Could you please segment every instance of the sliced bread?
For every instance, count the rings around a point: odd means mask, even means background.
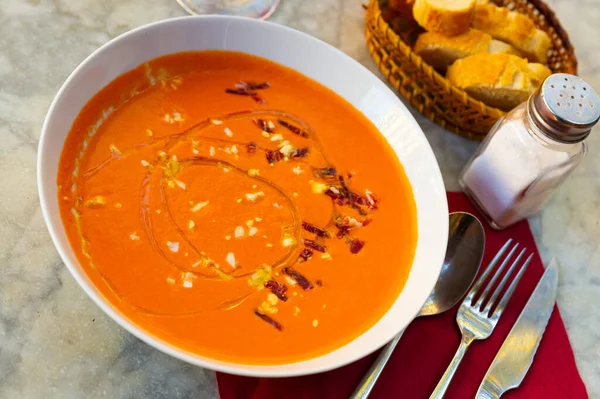
[[[493,107],[508,111],[523,102],[540,86],[544,79],[550,75],[551,71],[546,67],[537,63],[528,63],[525,59],[509,54],[478,54],[458,60],[448,68],[447,77],[452,84],[464,90],[471,96]]]
[[[504,41],[512,45],[520,51],[532,62],[547,63],[547,54],[551,44],[551,39],[545,32],[537,28],[531,19],[523,14],[490,4],[476,4],[475,9],[472,26],[477,29],[489,34],[496,39]]]
[[[413,15],[416,21],[427,31],[439,33],[449,36],[457,35],[466,32],[470,27],[473,16],[476,0],[415,0],[413,8]]]
[[[414,47],[414,51],[424,59],[424,61],[431,65],[436,69],[442,71],[446,71],[447,67],[457,60],[471,55],[487,53],[502,53],[520,55],[518,51],[512,46],[503,42],[493,39],[490,35],[475,29],[471,29],[462,34],[450,37],[437,33],[431,32],[427,32],[420,35],[417,40]]]

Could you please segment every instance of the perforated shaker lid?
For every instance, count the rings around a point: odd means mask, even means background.
[[[600,117],[600,98],[594,89],[584,80],[571,74],[558,73],[550,76],[546,79],[536,93],[531,97],[530,108],[532,119],[544,133],[556,140],[564,142],[577,142],[586,138],[589,134],[591,129],[598,121]]]

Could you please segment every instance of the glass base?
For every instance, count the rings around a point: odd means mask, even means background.
[[[241,16],[264,20],[271,16],[279,3],[279,0],[176,0],[187,12],[193,15],[217,14],[222,15]]]
[[[493,218],[491,218],[484,206],[480,202],[479,200],[464,183],[460,177],[459,180],[459,184],[462,190],[469,199],[474,206],[479,212],[483,217],[490,227],[495,230],[502,230],[508,226],[500,226],[495,222]]]

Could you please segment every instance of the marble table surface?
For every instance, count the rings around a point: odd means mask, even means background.
[[[54,95],[67,76],[87,55],[110,39],[128,30],[153,21],[185,14],[174,0],[0,0],[0,179],[5,185],[0,201],[0,398],[217,398],[213,373],[168,357],[136,339],[103,314],[78,286],[62,263],[50,240],[40,211],[35,178],[37,144],[44,116]],[[566,325],[580,371],[591,397],[600,398],[600,166],[600,128],[589,137],[589,153],[583,164],[552,199],[542,212],[531,220],[538,245],[546,262],[555,255],[561,264],[558,304]],[[309,33],[339,48],[377,73],[363,40],[364,13],[360,0],[283,0],[271,20]],[[550,0],[550,4],[569,31],[580,61],[579,74],[600,90],[600,53],[597,42],[600,31],[600,0]],[[456,175],[478,145],[447,132],[417,114],[412,109],[436,153],[448,190],[457,190]]]

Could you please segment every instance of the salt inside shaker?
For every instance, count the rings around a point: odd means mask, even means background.
[[[579,163],[587,151],[584,141],[600,117],[600,100],[598,95],[588,83],[576,76],[561,73],[552,75],[545,80],[538,91],[531,96],[528,101],[513,109],[497,122],[460,175],[459,182],[464,191],[480,209],[493,228],[503,229],[537,212],[545,201]]]

